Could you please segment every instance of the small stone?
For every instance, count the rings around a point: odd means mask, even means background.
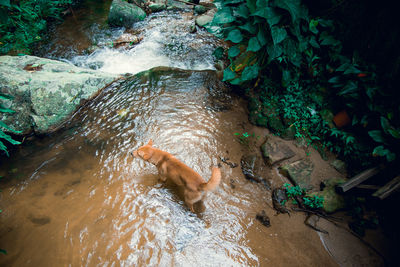
[[[256,218],[257,220],[261,222],[264,226],[269,227],[271,226],[270,222],[270,218],[269,218],[264,210],[263,210],[259,213],[257,213]]]
[[[201,15],[196,18],[196,24],[201,27],[203,27],[207,24],[211,22],[213,20],[213,16],[207,15],[209,14],[203,14],[205,15]]]
[[[279,162],[292,157],[296,154],[286,145],[282,142],[275,142],[268,140],[261,146],[262,153],[265,159],[268,164],[273,165]]]
[[[196,5],[194,9],[195,13],[200,15],[205,13],[206,11],[207,13],[207,8],[201,5]]]
[[[287,177],[292,180],[294,184],[299,186],[304,189],[308,190],[312,188],[311,181],[311,175],[314,167],[312,162],[307,158],[306,158],[283,166],[279,168],[280,172]]]

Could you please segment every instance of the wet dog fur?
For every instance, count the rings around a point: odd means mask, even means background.
[[[212,168],[212,174],[210,180],[207,182],[195,171],[169,153],[153,147],[153,143],[151,139],[146,145],[140,147],[132,153],[134,157],[142,159],[156,166],[161,179],[164,183],[168,179],[172,180],[176,185],[184,187],[184,200],[185,202],[192,212],[194,212],[193,204],[201,200],[204,195],[204,191],[212,191],[218,187],[221,179],[221,173],[219,168],[215,167]]]

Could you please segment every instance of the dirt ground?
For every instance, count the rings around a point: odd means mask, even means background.
[[[332,222],[320,217],[313,215],[311,219],[316,227],[328,232],[327,234],[320,232],[318,234],[322,243],[337,264],[341,266],[385,266],[389,265],[393,262],[394,248],[390,245],[390,241],[383,234],[381,229],[373,230],[367,230],[365,236],[361,239],[352,234],[348,226],[350,217],[346,215],[345,211],[340,211],[331,215],[340,218],[341,222]],[[329,163],[336,159],[334,154],[327,152],[327,160],[322,159],[320,153],[311,147],[299,147],[295,141],[288,141],[273,135],[266,129],[249,124],[243,125],[243,129],[247,129],[249,133],[254,133],[257,138],[254,138],[249,149],[257,151],[267,138],[277,141],[283,142],[293,150],[296,154],[294,157],[279,163],[271,168],[269,174],[272,178],[272,188],[278,187],[290,181],[278,172],[278,166],[287,163],[293,162],[308,157],[314,165],[314,169],[312,173],[311,182],[313,188],[319,188],[321,181],[331,178],[346,178],[346,176],[334,169]],[[272,198],[270,204],[272,208]]]

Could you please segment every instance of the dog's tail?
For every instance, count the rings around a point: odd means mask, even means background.
[[[215,190],[218,186],[221,180],[221,172],[219,168],[217,167],[213,167],[212,172],[212,174],[210,180],[206,183],[200,184],[199,189],[202,191],[211,191]]]

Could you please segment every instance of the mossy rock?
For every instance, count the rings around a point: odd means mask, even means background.
[[[108,20],[108,24],[116,26],[121,26],[129,28],[136,22],[144,20],[146,17],[146,13],[139,7],[134,4],[129,3],[121,0],[113,0],[111,5]]]
[[[341,178],[332,178],[334,179],[329,179],[322,183],[325,185],[325,186],[323,190],[318,192],[314,192],[309,195],[316,195],[324,198],[324,201],[323,210],[327,212],[328,213],[332,213],[339,210],[340,210],[346,207],[345,198],[341,195],[337,194],[335,188],[338,185],[346,182],[346,180]]]
[[[314,167],[312,162],[308,159],[307,158],[295,162],[284,165],[280,167],[279,168],[280,173],[284,175],[290,179],[294,184],[299,186],[304,189],[308,190],[312,188],[311,181],[311,175],[313,171]]]
[[[281,136],[283,139],[288,140],[293,140],[295,139],[296,131],[295,127],[293,126],[289,126],[291,127],[286,128],[283,132]]]
[[[277,115],[275,116],[268,117],[268,128],[272,131],[276,133],[282,134],[285,129],[285,128],[281,120],[280,116]]]

